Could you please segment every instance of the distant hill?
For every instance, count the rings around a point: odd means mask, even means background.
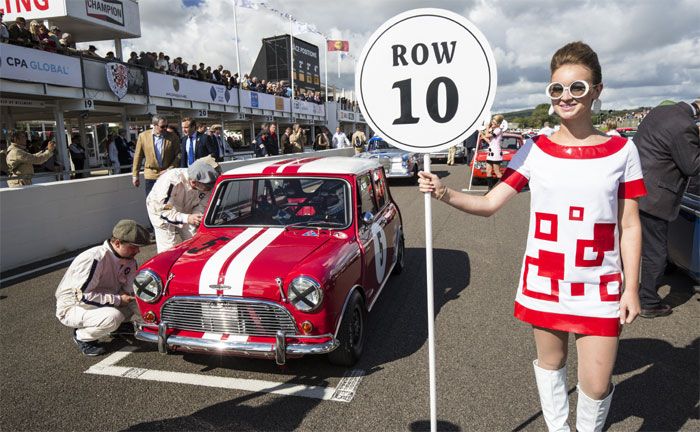
[[[528,109],[516,111],[511,112],[503,113],[502,114],[506,120],[510,121],[514,118],[523,117],[530,117],[534,111],[534,107],[533,109]]]

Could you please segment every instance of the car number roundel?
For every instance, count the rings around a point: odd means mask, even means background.
[[[373,244],[375,252],[375,267],[377,280],[380,284],[383,282],[387,265],[387,242],[386,235],[381,225],[377,223],[373,223],[371,228],[372,232]]]

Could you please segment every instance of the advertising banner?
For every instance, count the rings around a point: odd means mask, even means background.
[[[260,109],[283,112],[290,112],[290,103],[288,98],[284,98],[277,96],[245,90],[241,90],[241,107]]]
[[[0,77],[4,79],[10,79],[74,87],[82,87],[83,82],[79,58],[70,57],[34,49],[5,44],[0,44]]]
[[[324,105],[304,101],[294,100],[294,114],[303,114],[319,116],[325,116],[325,110]]]
[[[146,81],[146,70],[136,66],[119,63],[105,63],[104,61],[96,60],[83,59],[84,82],[84,86],[89,89],[110,90],[120,99],[124,97],[115,91],[109,81],[109,73],[116,74],[111,76],[115,85],[123,86],[121,71],[125,71],[127,75],[127,91],[123,94],[139,95],[143,95],[147,94]],[[123,66],[125,68],[113,71],[107,68],[110,64]],[[118,89],[117,87],[117,91],[124,91]]]
[[[148,87],[150,96],[178,99],[211,103],[233,106],[239,106],[237,90],[235,88],[229,89],[222,85],[183,78],[152,72],[147,72],[148,82]]]

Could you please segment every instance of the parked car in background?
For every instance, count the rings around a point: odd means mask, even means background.
[[[423,170],[423,158],[421,154],[410,152],[396,148],[379,137],[375,136],[367,142],[367,151],[356,155],[356,157],[376,160],[384,168],[387,178],[408,178],[417,179],[419,171]]]
[[[478,147],[479,149],[476,155],[475,162],[473,159],[469,165],[470,171],[473,165],[473,183],[487,179],[486,170],[486,159],[488,155],[488,149],[489,143],[481,136],[479,136]],[[515,153],[522,147],[524,141],[520,134],[505,132],[502,137],[501,146],[503,154],[503,159],[501,163],[501,172],[505,172],[505,169]]]
[[[275,359],[278,364],[284,364],[288,358],[327,353],[330,363],[347,366],[354,364],[362,355],[367,329],[367,316],[392,273],[399,273],[404,267],[404,233],[399,209],[393,200],[382,168],[375,159],[341,157],[309,158],[260,162],[230,170],[219,178],[201,224],[194,237],[154,257],[142,265],[135,279],[134,289],[143,322],[137,325],[136,339],[156,343],[161,354],[176,350]]]
[[[670,263],[688,273],[695,283],[700,285],[700,176],[692,177],[682,198],[680,212],[677,218],[669,223],[668,242],[668,258]]]
[[[619,132],[621,136],[625,138],[633,138],[633,137],[637,130],[637,128],[627,127],[623,127],[615,129]]]

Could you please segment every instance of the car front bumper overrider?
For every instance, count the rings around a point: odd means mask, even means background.
[[[265,358],[269,359],[274,358],[277,364],[285,364],[287,358],[293,358],[315,354],[326,354],[336,349],[339,344],[338,340],[330,334],[315,336],[293,335],[286,335],[281,331],[277,332],[274,343],[240,341],[230,340],[215,340],[175,335],[168,335],[168,322],[162,322],[158,325],[152,325],[141,323],[137,324],[136,339],[157,344],[160,353],[165,354],[171,349],[205,352],[214,352],[246,357]],[[324,339],[330,339],[323,342],[302,344],[298,343],[288,344],[287,339],[305,340]]]

